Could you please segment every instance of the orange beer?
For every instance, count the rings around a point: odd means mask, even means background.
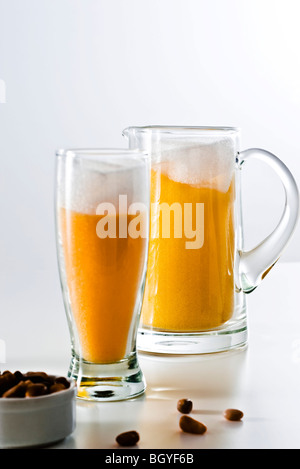
[[[220,326],[230,319],[234,310],[234,273],[235,239],[234,212],[235,187],[233,178],[226,191],[217,190],[222,184],[221,178],[205,185],[190,184],[173,180],[163,169],[163,165],[157,164],[152,167],[151,189],[150,238],[146,284],[141,319],[142,327],[165,331],[186,332],[208,330]],[[184,229],[182,237],[174,236],[176,219],[171,212],[170,225],[170,238],[162,237],[162,214],[160,207],[165,203],[171,206],[175,203],[180,204],[183,214],[186,203],[195,207],[197,203],[202,203],[204,208],[203,233],[204,238],[202,247],[188,250],[186,243],[192,241],[184,236]],[[195,218],[195,209],[192,214]]]
[[[116,225],[116,237],[100,238],[97,234],[97,225],[102,216],[86,213],[81,213],[70,209],[60,208],[60,225],[69,298],[81,346],[82,357],[86,360],[95,363],[112,363],[123,359],[131,348],[131,336],[130,331],[133,326],[136,303],[143,273],[147,239],[141,237],[134,238],[129,236],[123,238],[119,238],[119,226],[125,222],[128,227],[135,215],[116,214],[110,221]]]

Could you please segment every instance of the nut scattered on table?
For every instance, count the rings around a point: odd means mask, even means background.
[[[207,431],[207,427],[201,422],[198,421],[187,415],[183,415],[180,419],[179,424],[180,427],[183,432],[202,435]]]
[[[227,420],[232,421],[240,421],[243,417],[244,416],[243,412],[237,409],[226,409],[224,412],[224,416]]]
[[[12,372],[7,370],[0,374],[0,398],[32,398],[64,390],[70,388],[70,383],[65,377],[61,376],[57,377],[49,375],[44,372],[34,372],[30,371],[25,373],[18,371]]]
[[[137,444],[139,440],[139,433],[136,431],[126,431],[128,432],[124,432],[118,435],[116,438],[117,443],[121,446],[133,446]]]
[[[177,410],[182,413],[184,414],[188,414],[192,411],[193,405],[192,401],[189,399],[180,399],[177,403]]]

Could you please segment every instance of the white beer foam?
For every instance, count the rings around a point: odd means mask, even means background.
[[[152,153],[154,161],[153,168],[159,167],[162,172],[174,181],[190,185],[198,188],[200,187],[213,188],[223,192],[227,192],[231,183],[234,172],[235,162],[235,142],[230,138],[224,138],[216,140],[212,138],[202,139],[201,143],[189,141],[188,142],[180,141],[169,141],[160,142],[159,149],[152,148]]]
[[[109,203],[113,204],[118,214],[119,200],[119,195],[126,195],[128,205],[137,201],[147,203],[145,186],[140,183],[144,180],[146,168],[141,162],[128,160],[124,159],[118,161],[106,162],[81,159],[70,161],[71,167],[67,167],[68,173],[67,178],[64,174],[62,178],[65,182],[59,194],[58,202],[59,206],[82,213],[89,214],[96,214],[97,207],[101,203]],[[62,166],[61,171],[64,173],[67,169]]]

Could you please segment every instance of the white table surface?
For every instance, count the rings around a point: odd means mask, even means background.
[[[300,263],[278,263],[259,288],[248,296],[249,346],[243,351],[195,357],[167,358],[140,355],[140,362],[147,381],[147,390],[144,396],[130,401],[110,403],[95,403],[76,401],[76,429],[72,435],[52,448],[59,449],[116,449],[115,436],[121,432],[134,429],[140,433],[140,441],[136,449],[244,449],[265,448],[269,449],[300,448],[300,312],[299,304],[300,280]],[[6,284],[2,282],[1,295],[1,305],[6,311],[2,337],[7,343],[7,358],[1,369],[28,371],[32,369],[67,374],[69,345],[63,316],[54,338],[52,328],[54,324],[45,320],[48,316],[47,308],[61,308],[59,292],[55,285],[52,293],[50,284],[43,290],[44,276],[39,276],[40,285],[27,276],[26,282],[34,285],[31,298],[26,288],[19,294],[11,284],[12,277],[6,277]],[[178,424],[180,415],[175,407],[179,398],[190,398],[194,404],[193,416],[207,425],[207,433],[201,436],[185,434],[180,431]],[[244,413],[243,422],[227,422],[222,415],[223,411],[229,407],[240,408]],[[49,299],[33,302],[28,301],[50,290]],[[45,311],[39,311],[43,301]],[[19,306],[18,316],[12,316]],[[53,312],[55,323],[59,315]],[[34,319],[35,327],[29,326]],[[12,289],[16,293],[12,299]]]

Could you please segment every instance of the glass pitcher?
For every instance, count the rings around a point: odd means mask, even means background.
[[[299,198],[297,186],[291,173],[281,160],[269,152],[261,149],[251,149],[240,151],[240,129],[229,127],[183,127],[151,126],[147,127],[128,127],[122,133],[128,140],[130,149],[144,150],[151,155],[151,196],[149,254],[145,291],[137,343],[139,351],[165,354],[194,354],[218,352],[245,346],[248,338],[246,295],[255,289],[277,261],[293,232],[297,222]],[[244,251],[240,174],[245,162],[253,158],[257,158],[269,164],[280,178],[285,190],[286,203],[280,222],[272,233],[251,251]]]

